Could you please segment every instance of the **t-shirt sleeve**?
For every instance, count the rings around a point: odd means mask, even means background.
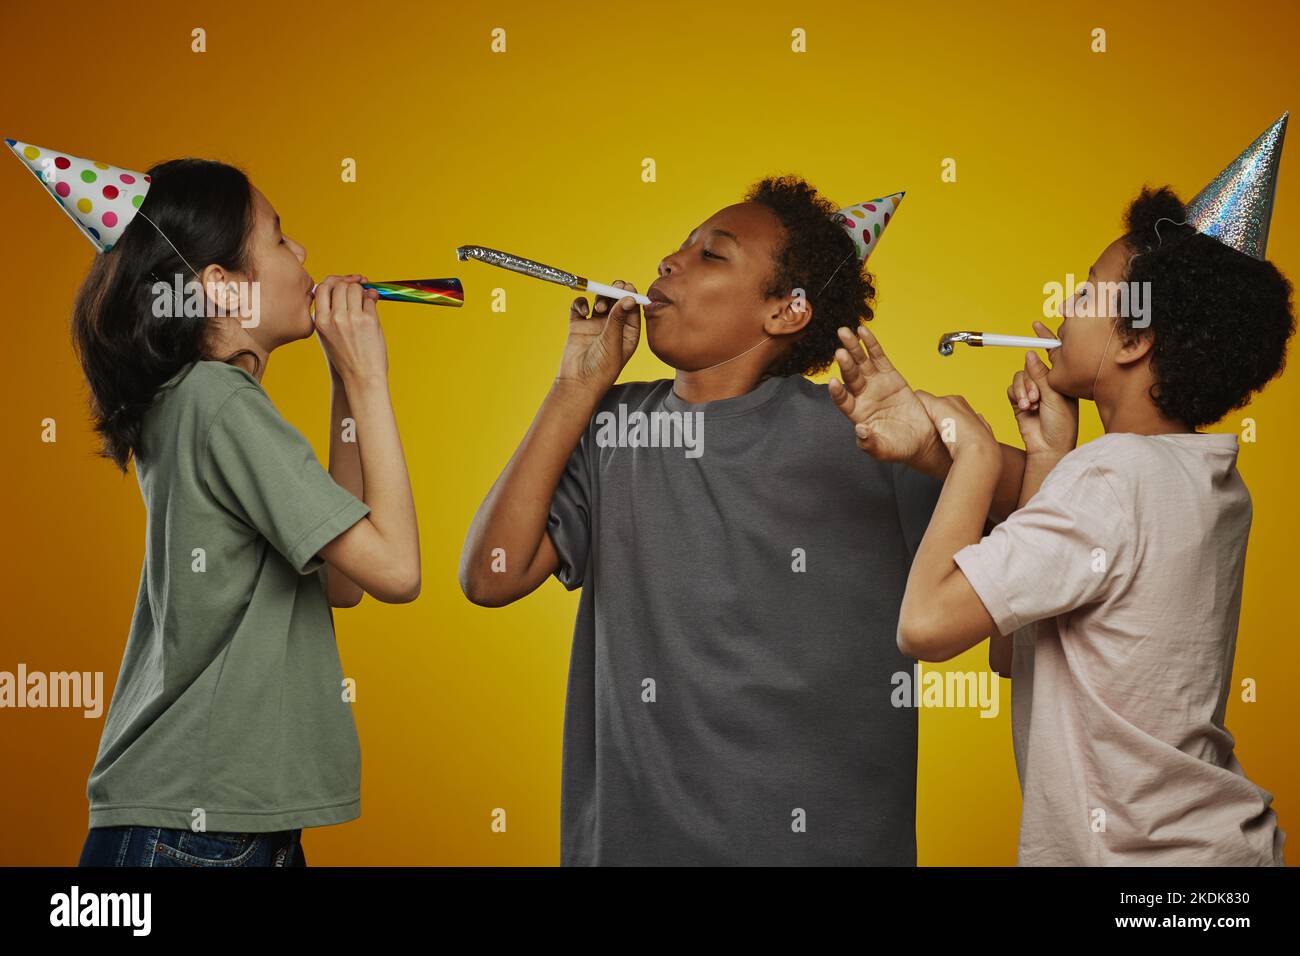
[[[927,528],[943,487],[942,480],[931,477],[905,464],[892,463],[895,495],[899,519],[905,541],[910,554],[914,557]]]
[[[558,555],[558,563],[554,575],[569,591],[580,588],[584,583],[591,538],[591,482],[588,464],[588,445],[590,434],[589,428],[570,456],[552,499],[547,524],[547,532]]]
[[[321,465],[306,438],[279,414],[265,391],[248,385],[235,390],[222,404],[209,428],[199,467],[201,477],[216,500],[239,519],[262,534],[299,574],[309,574],[324,564],[317,551],[369,513],[369,507],[336,482]]]
[[[1127,517],[1128,510],[1098,465],[1085,457],[1073,461],[1068,457],[1060,462],[1027,504],[999,524],[982,540],[957,551],[954,559],[1002,633],[1007,635],[1026,625],[1105,600],[1125,578],[1130,560],[1132,524]]]

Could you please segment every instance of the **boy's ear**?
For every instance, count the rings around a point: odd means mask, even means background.
[[[765,325],[765,330],[771,335],[786,335],[798,332],[805,328],[812,319],[813,308],[802,289],[795,289],[791,294],[777,301],[777,305]]]
[[[1143,360],[1149,355],[1154,343],[1154,338],[1149,330],[1137,330],[1130,328],[1125,324],[1115,331],[1119,343],[1119,347],[1114,356],[1116,363],[1122,365],[1131,365]]]

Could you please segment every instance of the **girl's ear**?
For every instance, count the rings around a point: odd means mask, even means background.
[[[217,264],[210,264],[200,271],[199,280],[206,300],[218,314],[237,314],[242,302],[240,284],[234,279],[233,275]]]

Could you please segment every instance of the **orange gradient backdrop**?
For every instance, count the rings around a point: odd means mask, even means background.
[[[1173,184],[1187,199],[1300,96],[1294,61],[1298,16],[1292,4],[856,4],[755,0],[742,4],[286,4],[212,3],[179,12],[172,4],[6,4],[0,15],[0,135],[132,168],[187,154],[229,161],[246,169],[308,251],[312,274],[361,272],[375,278],[461,275],[467,291],[463,310],[382,304],[394,397],[415,490],[423,550],[423,595],[411,606],[363,605],[335,613],[345,674],[356,679],[363,759],[362,818],[304,835],[311,864],[557,864],[562,715],[576,597],[552,581],[517,606],[489,611],[469,605],[457,587],[457,558],[470,517],[530,421],[559,360],[570,293],[453,257],[457,244],[491,245],[645,290],[661,256],[763,174],[797,171],[842,205],[902,189],[908,195],[872,265],[881,287],[875,332],[917,388],[966,394],[1008,442],[1017,437],[1003,392],[1022,355],[1006,349],[936,356],[938,334],[963,327],[1025,332],[1043,307],[1043,283],[1081,275],[1118,230],[1124,206],[1144,182]],[[94,455],[82,381],[67,336],[70,301],[94,253],[24,168],[0,156],[0,244],[5,276],[2,431],[7,519],[0,670],[103,671],[107,699],[116,677],[140,578],[145,517],[136,482]],[[1226,717],[1248,775],[1274,794],[1283,829],[1300,828],[1295,635],[1295,410],[1300,380],[1294,372],[1213,430],[1237,430],[1246,414],[1258,421],[1258,442],[1243,445],[1239,462],[1255,504],[1235,676],[1259,681],[1258,703],[1232,698]],[[917,830],[922,865],[1014,864],[1020,802],[1009,732],[1009,682],[996,720],[968,710],[922,712]],[[74,864],[88,823],[84,788],[103,723],[66,710],[0,710],[0,864]],[[263,383],[284,415],[326,455],[328,380],[319,345],[305,340],[276,352]],[[1300,275],[1300,159],[1284,159],[1269,255],[1287,274]],[[670,375],[642,344],[624,379]],[[964,670],[987,666],[983,645],[946,666]],[[507,290],[508,312],[489,311],[492,289]],[[57,443],[41,442],[42,419],[58,421]],[[489,829],[495,807],[508,810],[507,833]],[[1107,30],[1107,52],[1090,52],[1092,29]],[[191,30],[207,30],[207,53],[191,52]],[[358,182],[340,181],[344,157],[357,160]],[[790,52],[793,29],[807,30],[807,53]],[[490,52],[492,29],[506,30],[506,53]],[[957,182],[940,181],[943,159],[956,159]],[[656,161],[657,182],[641,181],[643,159]],[[1084,438],[1101,431],[1088,409]]]

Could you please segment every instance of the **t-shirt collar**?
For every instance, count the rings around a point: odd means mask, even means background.
[[[1209,451],[1230,452],[1235,454],[1238,450],[1238,436],[1234,433],[1216,433],[1179,432],[1154,435],[1149,437],[1170,441]]]
[[[662,404],[668,411],[695,412],[706,412],[710,418],[740,414],[750,411],[766,403],[776,397],[787,383],[797,376],[770,376],[760,381],[750,392],[726,399],[696,403],[689,403],[680,398],[670,386]]]

